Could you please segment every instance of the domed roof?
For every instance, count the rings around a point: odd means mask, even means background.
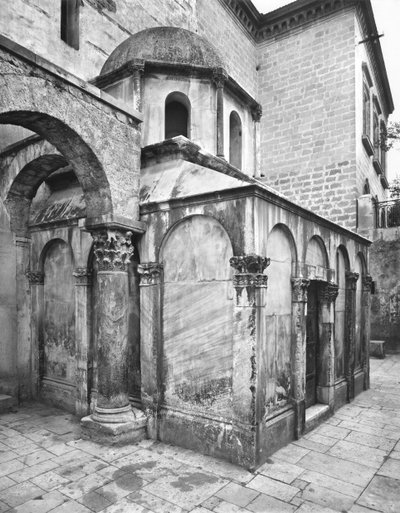
[[[105,63],[101,71],[101,75],[114,71],[129,61],[136,59],[140,59],[168,63],[176,63],[196,66],[209,67],[224,67],[223,63],[214,47],[202,37],[190,31],[181,28],[171,27],[157,27],[144,30],[132,35],[118,46],[111,54]]]

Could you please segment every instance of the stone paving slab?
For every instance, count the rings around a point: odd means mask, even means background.
[[[371,360],[371,388],[343,407],[324,423],[303,437],[278,451],[253,473],[224,461],[201,455],[189,450],[149,440],[122,447],[106,447],[80,438],[79,424],[74,417],[53,407],[36,403],[25,405],[17,411],[0,416],[0,513],[186,513],[349,513],[400,513],[400,355],[388,355],[385,360]]]

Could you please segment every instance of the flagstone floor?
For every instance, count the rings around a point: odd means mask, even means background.
[[[177,513],[189,511],[195,513],[278,512],[315,513],[344,512],[354,513],[383,512],[400,513],[400,355],[389,355],[383,360],[371,359],[371,389],[363,393],[315,430],[277,452],[253,474],[239,467],[183,449],[147,440],[135,445],[111,448],[79,439],[79,425],[74,417],[54,408],[36,403],[23,406],[16,412],[0,416],[0,513],[88,513],[93,512],[114,513]]]

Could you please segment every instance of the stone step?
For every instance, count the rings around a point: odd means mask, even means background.
[[[6,413],[13,409],[15,407],[16,407],[17,403],[16,399],[11,396],[2,394],[0,394],[0,414],[2,413]]]

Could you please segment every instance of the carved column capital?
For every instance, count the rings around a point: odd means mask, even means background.
[[[233,283],[235,288],[239,288],[252,286],[257,287],[267,287],[268,276],[263,274],[263,272],[270,263],[270,259],[253,254],[249,255],[235,256],[230,259],[230,264],[236,271],[233,277]]]
[[[80,268],[75,268],[73,274],[75,278],[75,285],[78,286],[87,286],[91,284],[92,273],[91,272],[88,268],[84,267]]]
[[[161,275],[163,267],[162,263],[154,262],[149,262],[147,263],[143,263],[138,265],[138,272],[140,275],[140,285],[143,286],[153,285],[159,282]]]
[[[212,80],[216,87],[219,88],[223,88],[226,81],[228,77],[226,71],[222,68],[213,68],[212,71]]]
[[[336,299],[338,295],[339,289],[337,284],[332,282],[326,282],[328,283],[323,283],[320,290],[320,298],[321,302],[326,303],[333,303]]]
[[[29,281],[31,285],[40,285],[44,284],[44,273],[40,271],[35,271],[27,270],[25,274]]]
[[[359,274],[355,272],[348,271],[347,270],[345,274],[346,278],[346,283],[348,288],[354,290],[356,289],[357,285],[357,281],[359,277]]]
[[[132,232],[127,230],[102,228],[91,233],[94,240],[94,253],[99,271],[126,271],[129,263],[134,251],[132,243]]]
[[[373,280],[371,276],[369,275],[365,275],[362,280],[363,290],[366,292],[371,292],[373,285]]]
[[[302,302],[306,303],[308,298],[308,288],[310,284],[310,279],[300,278],[291,278],[292,288],[292,300],[295,302]]]
[[[260,122],[262,115],[262,105],[258,103],[251,107],[251,113],[253,121],[258,122]]]

